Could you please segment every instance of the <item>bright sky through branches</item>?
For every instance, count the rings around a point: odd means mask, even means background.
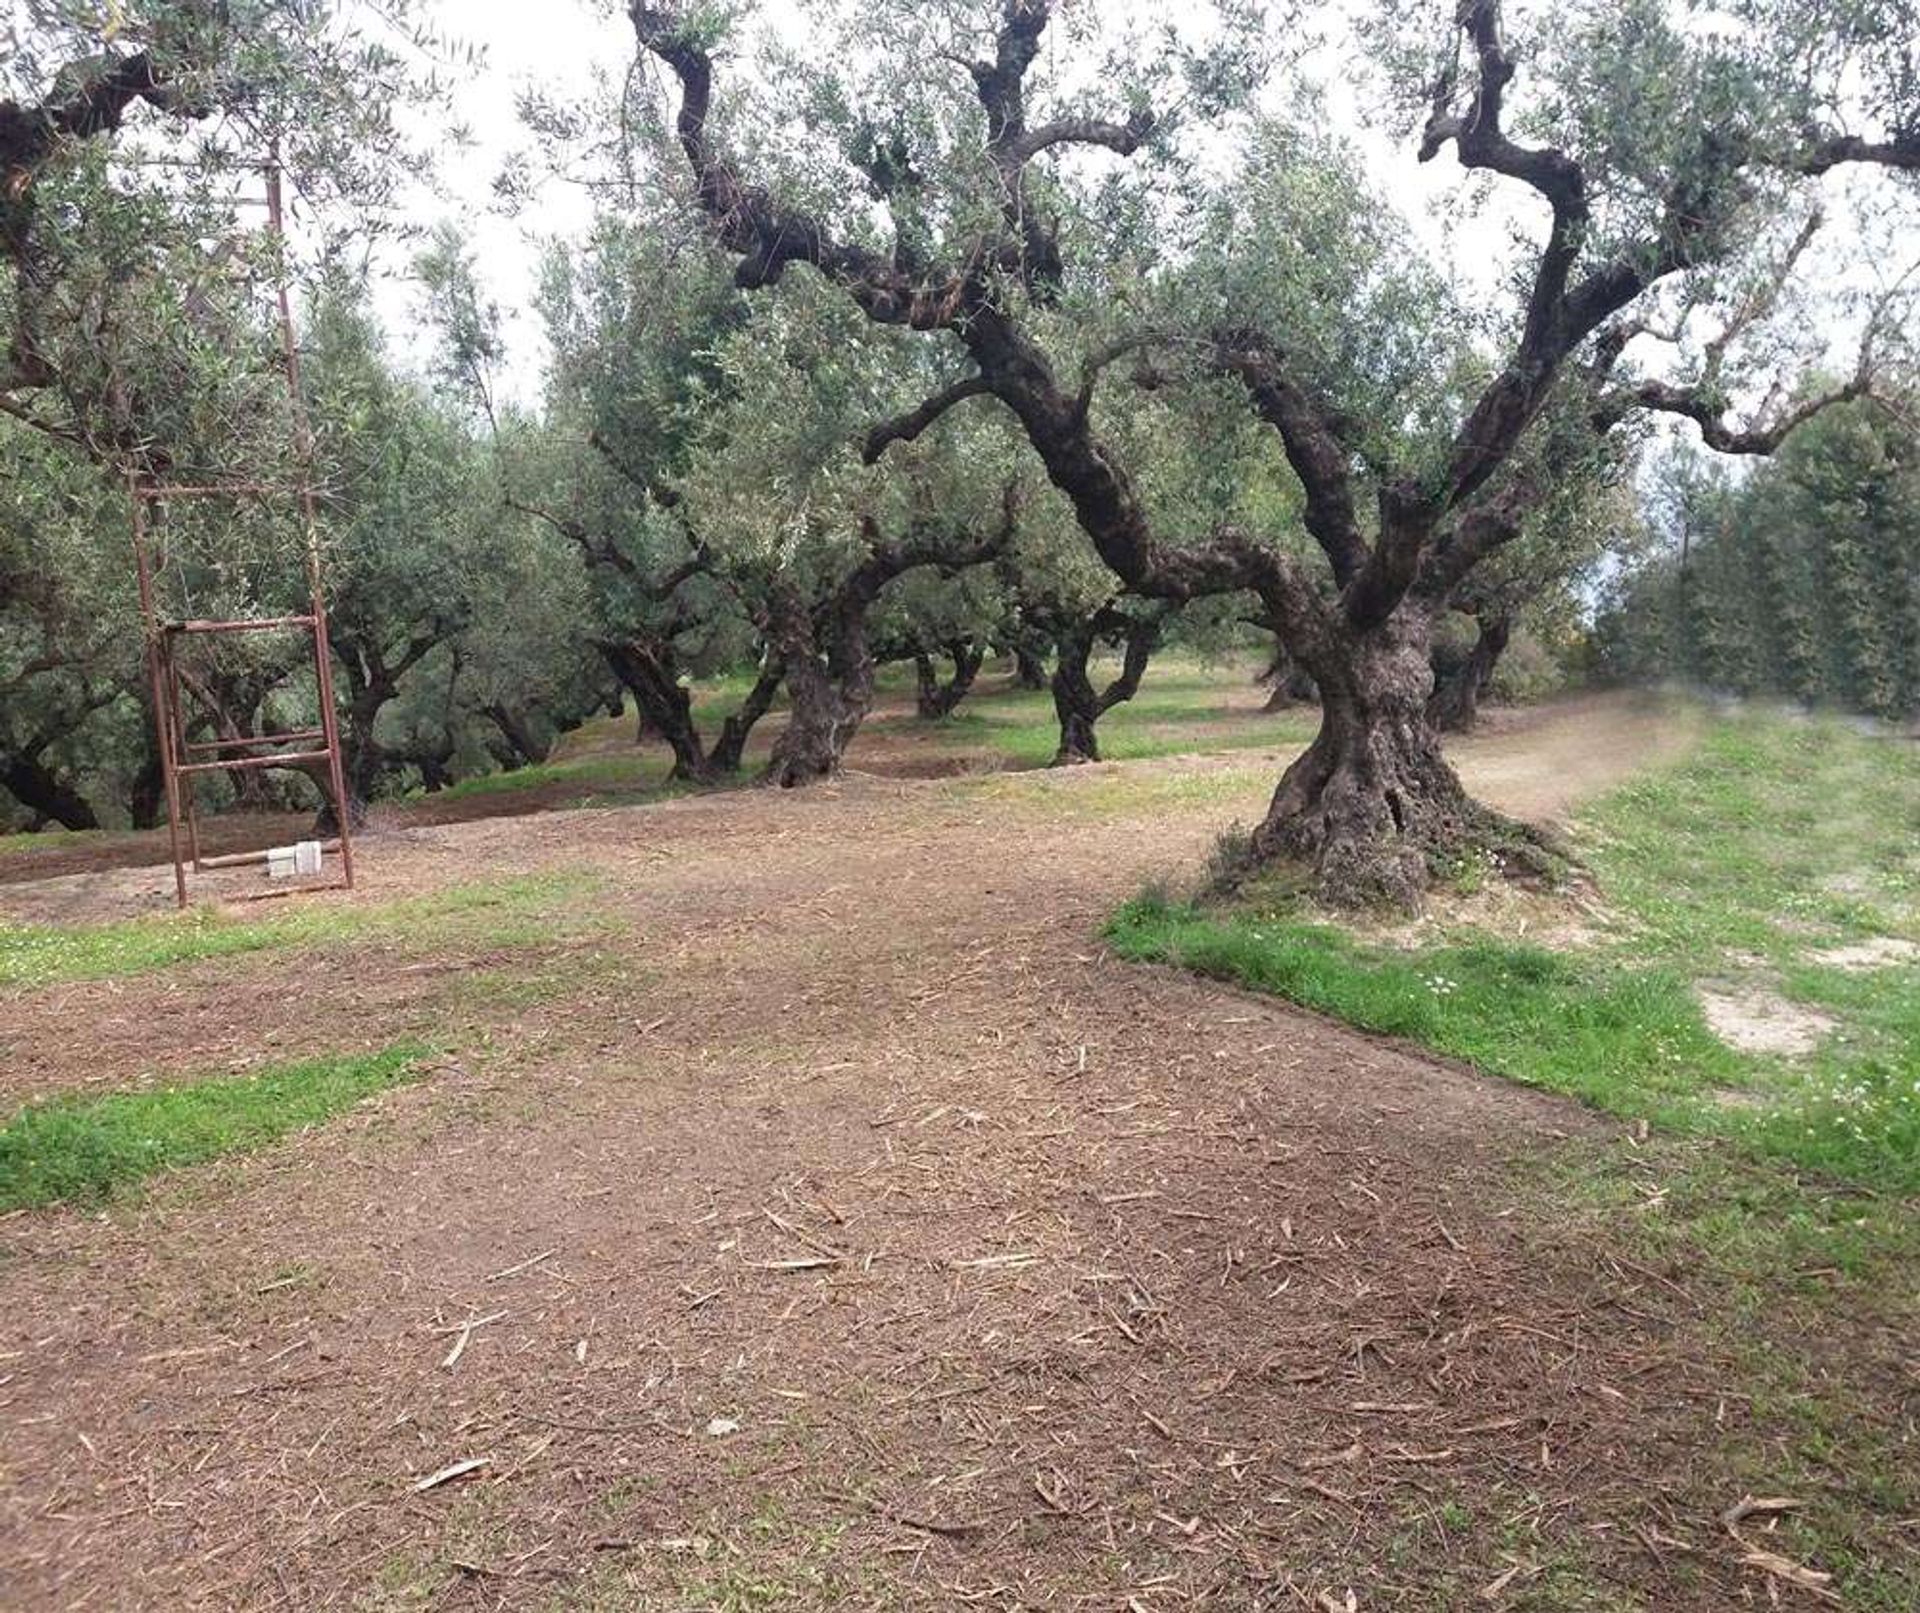
[[[536,11],[508,0],[437,0],[428,15],[441,33],[482,50],[484,65],[456,80],[452,121],[470,137],[464,146],[442,150],[437,194],[421,189],[409,207],[410,221],[423,232],[451,219],[471,240],[486,293],[499,307],[508,355],[503,391],[521,404],[537,403],[545,348],[534,303],[542,239],[578,237],[591,219],[591,202],[584,186],[552,177],[540,182],[532,201],[509,216],[497,204],[495,182],[506,162],[532,144],[518,114],[518,97],[532,90],[564,103],[586,101],[599,79],[616,84],[636,61],[634,31],[620,0],[550,0]],[[1327,122],[1354,142],[1381,194],[1397,209],[1448,276],[1482,294],[1491,293],[1512,262],[1515,231],[1537,242],[1544,234],[1546,211],[1514,186],[1467,198],[1470,181],[1449,150],[1431,164],[1417,163],[1411,142],[1395,142],[1363,119],[1360,80],[1351,70],[1356,46],[1325,44],[1301,65],[1321,88]],[[1864,253],[1849,221],[1862,213],[1839,199],[1846,185],[1880,183],[1880,176],[1840,173],[1824,182],[1832,200],[1822,256],[1830,290],[1842,276],[1867,290],[1892,259],[1889,253]],[[401,355],[424,366],[433,338],[419,328],[419,290],[410,278],[410,246],[387,252],[376,303]],[[808,37],[805,0],[767,0],[753,9],[755,25],[793,42]],[[1136,0],[1081,0],[1118,24],[1161,21],[1165,9]],[[1829,362],[1850,366],[1853,336],[1835,316]],[[1341,37],[1348,6],[1313,8]],[[439,113],[419,130],[426,144],[445,138]]]

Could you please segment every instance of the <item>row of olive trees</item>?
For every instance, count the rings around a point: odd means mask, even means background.
[[[785,698],[768,776],[791,785],[833,772],[869,708],[881,659],[914,659],[929,714],[953,708],[991,647],[1014,652],[1030,678],[1050,651],[1063,760],[1097,754],[1096,726],[1171,633],[1266,632],[1324,709],[1320,737],[1280,781],[1255,850],[1311,862],[1328,897],[1416,902],[1431,863],[1493,839],[1526,856],[1526,836],[1468,799],[1438,750],[1437,729],[1464,724],[1519,615],[1562,612],[1619,532],[1637,419],[1683,415],[1716,450],[1761,455],[1874,380],[1873,343],[1841,386],[1797,395],[1779,385],[1793,356],[1767,331],[1815,227],[1799,198],[1829,170],[1920,166],[1897,17],[1730,10],[1722,29],[1690,30],[1663,5],[1436,9],[1386,0],[1346,43],[1355,62],[1419,132],[1422,160],[1444,151],[1541,208],[1498,283],[1443,273],[1325,125],[1258,5],[1143,36],[1088,16],[1050,48],[1046,0],[974,0],[926,14],[826,6],[804,45],[747,32],[726,6],[632,5],[643,63],[598,122],[621,137],[566,156],[597,188],[592,238],[554,256],[542,302],[554,358],[538,412],[496,406],[497,332],[456,243],[441,241],[424,264],[451,390],[439,398],[393,376],[347,295],[318,305],[310,386],[323,431],[351,749],[358,783],[449,776],[473,714],[524,755],[525,715],[492,694],[544,696],[571,713],[616,679],[690,780],[737,772],[754,722]],[[6,156],[27,207],[10,239],[16,351],[6,412],[62,452],[157,473],[215,458],[267,472],[284,445],[241,322],[205,294],[197,245],[218,185],[169,194],[108,183],[99,155],[132,112],[189,123],[223,102],[277,120],[364,224],[398,150],[381,118],[315,134],[347,84],[407,89],[389,54],[327,45],[327,8],[256,6],[273,47],[233,74],[230,24],[181,1],[176,27],[99,43],[89,95],[28,108],[55,137]],[[700,671],[752,667],[739,709],[703,724],[688,687]],[[271,667],[231,672],[233,720],[272,695]],[[63,719],[31,726],[17,747],[58,758]],[[779,69],[715,79],[719,46]],[[1901,218],[1899,191],[1869,193],[1869,226]],[[536,120],[542,135],[574,142],[593,118]],[[98,689],[70,688],[63,710],[87,717]],[[1110,682],[1091,673],[1098,648],[1119,657]]]
[[[153,819],[159,794],[128,540],[128,481],[291,483],[299,445],[270,313],[273,282],[387,229],[400,177],[419,166],[398,129],[403,106],[434,99],[450,48],[419,23],[411,0],[384,7],[371,33],[366,16],[298,0],[155,0],[138,8],[33,7],[18,23],[0,71],[0,473],[0,777],[7,820],[74,825]],[[445,409],[393,376],[338,281],[316,298],[307,383],[323,436],[318,457],[355,781],[368,788],[389,770],[402,677],[451,660],[463,668],[446,697],[484,709],[499,688],[547,690],[567,674],[521,665],[479,630],[487,593],[504,594],[482,538],[494,525],[471,495],[478,450]],[[242,503],[155,507],[165,608],[236,615],[298,597],[300,540],[282,510]],[[185,665],[198,728],[229,737],[312,721],[314,694],[296,646],[265,635]],[[235,198],[257,200],[270,154],[298,202],[307,254],[293,264],[267,232],[237,228]],[[280,791],[255,774],[238,785],[239,798],[262,804]]]
[[[1318,688],[1323,726],[1285,773],[1252,840],[1255,858],[1304,860],[1330,900],[1417,905],[1434,866],[1491,844],[1533,864],[1532,836],[1470,800],[1442,755],[1429,706],[1436,627],[1456,611],[1497,615],[1500,572],[1620,434],[1651,413],[1685,417],[1717,451],[1764,455],[1826,407],[1872,388],[1874,344],[1845,383],[1816,396],[1783,387],[1796,358],[1763,333],[1809,240],[1822,176],[1845,168],[1903,175],[1920,167],[1912,8],[1721,6],[1712,27],[1694,26],[1681,6],[1382,0],[1340,45],[1422,162],[1451,150],[1480,184],[1459,198],[1481,249],[1508,237],[1501,275],[1454,292],[1337,146],[1318,136],[1311,88],[1284,57],[1312,28],[1268,28],[1257,5],[1143,34],[1077,14],[1057,40],[1049,0],[952,5],[930,15],[853,3],[820,8],[803,43],[753,30],[730,6],[634,2],[629,15],[659,78],[637,76],[621,127],[656,131],[658,165],[733,264],[733,285],[766,306],[828,294],[850,317],[845,351],[885,354],[905,408],[870,436],[866,459],[930,441],[965,457],[984,416],[1011,431],[1126,593],[1170,606],[1240,595]],[[1188,419],[1236,413],[1258,448],[1214,459],[1223,496],[1198,504],[1180,496],[1179,456],[1136,429],[1138,389],[1174,393]],[[1858,228],[1896,244],[1912,198],[1897,179],[1850,195]],[[1511,232],[1486,204],[1503,188],[1532,212]],[[816,380],[829,397],[847,388],[839,349]],[[1352,14],[1330,6],[1292,19],[1345,30]]]
[[[304,378],[317,437],[315,462],[343,737],[350,783],[360,799],[415,784],[431,789],[478,772],[543,760],[555,738],[609,700],[611,680],[584,640],[588,604],[578,572],[529,521],[502,518],[489,444],[475,437],[460,414],[393,370],[353,288],[334,284],[315,300],[306,333]],[[0,427],[0,779],[17,821],[78,827],[152,822],[161,806],[124,489],[83,454],[15,421]],[[245,499],[231,506],[162,506],[155,538],[161,608],[173,615],[265,614],[298,607],[304,585],[302,532],[273,508]],[[181,656],[192,737],[231,739],[311,725],[318,713],[306,641],[290,633],[190,641]],[[223,799],[251,808],[304,804],[314,792],[302,778],[235,774]]]
[[[1771,695],[1904,721],[1920,715],[1920,442],[1910,409],[1854,405],[1813,422],[1749,478],[1735,482],[1688,455],[1663,467],[1659,501],[1660,544],[1643,562],[1614,579],[1595,626],[1601,665],[1614,675],[1640,680],[1672,679],[1741,695]]]

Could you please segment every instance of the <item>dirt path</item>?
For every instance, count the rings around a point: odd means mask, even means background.
[[[292,1147],[180,1180],[112,1216],[41,1213],[0,1220],[0,1603],[18,1608],[1305,1607],[1428,1608],[1498,1606],[1722,1608],[1753,1587],[1715,1534],[1706,1458],[1750,1413],[1716,1394],[1722,1364],[1668,1274],[1610,1268],[1572,1226],[1534,1212],[1510,1162],[1602,1133],[1581,1111],[1172,974],[1117,965],[1091,939],[1101,914],[1155,868],[1192,862],[1222,820],[1257,803],[1270,775],[1246,757],[993,781],[993,789],[862,779],[797,795],[743,795],[435,829],[368,845],[368,903],[481,864],[493,873],[591,864],[601,927],[549,949],[574,986],[491,1019],[483,1043]],[[279,963],[269,956],[9,999],[8,1039],[47,1085],[181,1064],[217,1028],[235,1060],[299,1034]],[[1657,725],[1579,711],[1469,748],[1468,774],[1564,810],[1573,754],[1583,781],[1661,750]],[[371,1043],[434,997],[392,986],[391,955],[342,953],[328,976]],[[86,876],[56,907],[138,892],[150,871]],[[140,1035],[85,1037],[106,1003]],[[51,898],[17,887],[7,905],[30,914]],[[1188,785],[1219,805],[1168,811]]]

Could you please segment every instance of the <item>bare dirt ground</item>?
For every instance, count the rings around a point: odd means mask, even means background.
[[[1634,1266],[1536,1191],[1540,1161],[1609,1146],[1609,1129],[1578,1109],[1175,974],[1116,964],[1094,939],[1101,916],[1151,872],[1192,863],[1228,816],[1258,807],[1273,761],[1250,755],[1087,769],[975,786],[860,777],[819,789],[413,829],[364,843],[364,904],[470,877],[591,867],[590,927],[499,958],[387,946],[270,953],[4,997],[9,1097],[393,1038],[431,1020],[452,1037],[427,1077],[267,1155],[184,1174],[111,1213],[33,1212],[0,1219],[0,1603],[11,1608],[1629,1608],[1725,1608],[1800,1593],[1728,1537],[1725,1448],[1776,1437],[1726,1379],[1724,1345],[1681,1272]],[[1654,718],[1606,705],[1550,714],[1466,746],[1466,771],[1504,806],[1551,813],[1676,744]],[[166,873],[106,869],[3,893],[13,916],[100,914],[163,889]],[[1210,805],[1174,809],[1139,780],[1206,788]],[[538,971],[539,992],[492,991],[516,969]],[[1862,1344],[1890,1373],[1901,1343]]]

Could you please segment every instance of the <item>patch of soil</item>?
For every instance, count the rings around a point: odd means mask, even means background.
[[[1836,1024],[1829,1016],[1755,985],[1718,984],[1697,986],[1696,993],[1708,1026],[1721,1041],[1742,1052],[1798,1056],[1813,1051]]]
[[[281,1149],[182,1177],[110,1215],[46,1211],[0,1220],[0,1583],[15,1608],[298,1608],[1319,1606],[1400,1607],[1737,1606],[1769,1588],[1722,1531],[1725,1443],[1765,1437],[1684,1272],[1637,1268],[1513,1181],[1514,1159],[1601,1146],[1606,1128],[1582,1110],[1171,972],[1118,965],[1090,939],[1102,914],[1158,863],[1197,859],[1217,825],[1140,808],[1035,822],[936,785],[861,778],[802,792],[754,792],[439,829],[368,842],[365,901],[432,886],[464,867],[499,874],[591,862],[621,927],[592,941],[602,963],[564,997],[500,1017],[468,1054]],[[169,980],[119,981],[118,1011],[178,1053],[216,1030],[158,1016]],[[296,1016],[253,993],[224,1030],[235,1056]],[[129,1082],[154,1048],[100,1038],[75,1058]],[[357,958],[329,996],[348,1006],[388,968]],[[1084,791],[1091,768],[1010,785]],[[431,1004],[436,986],[399,980],[394,1000]]]
[[[1608,790],[1640,770],[1678,760],[1697,744],[1704,722],[1697,710],[1638,695],[1603,693],[1535,707],[1506,709],[1475,733],[1449,743],[1448,753],[1470,791],[1516,817],[1535,822],[1565,822],[1580,803]]]
[[[1905,939],[1889,937],[1875,937],[1866,941],[1827,949],[1812,954],[1815,962],[1850,973],[1871,972],[1920,960],[1920,944]]]

